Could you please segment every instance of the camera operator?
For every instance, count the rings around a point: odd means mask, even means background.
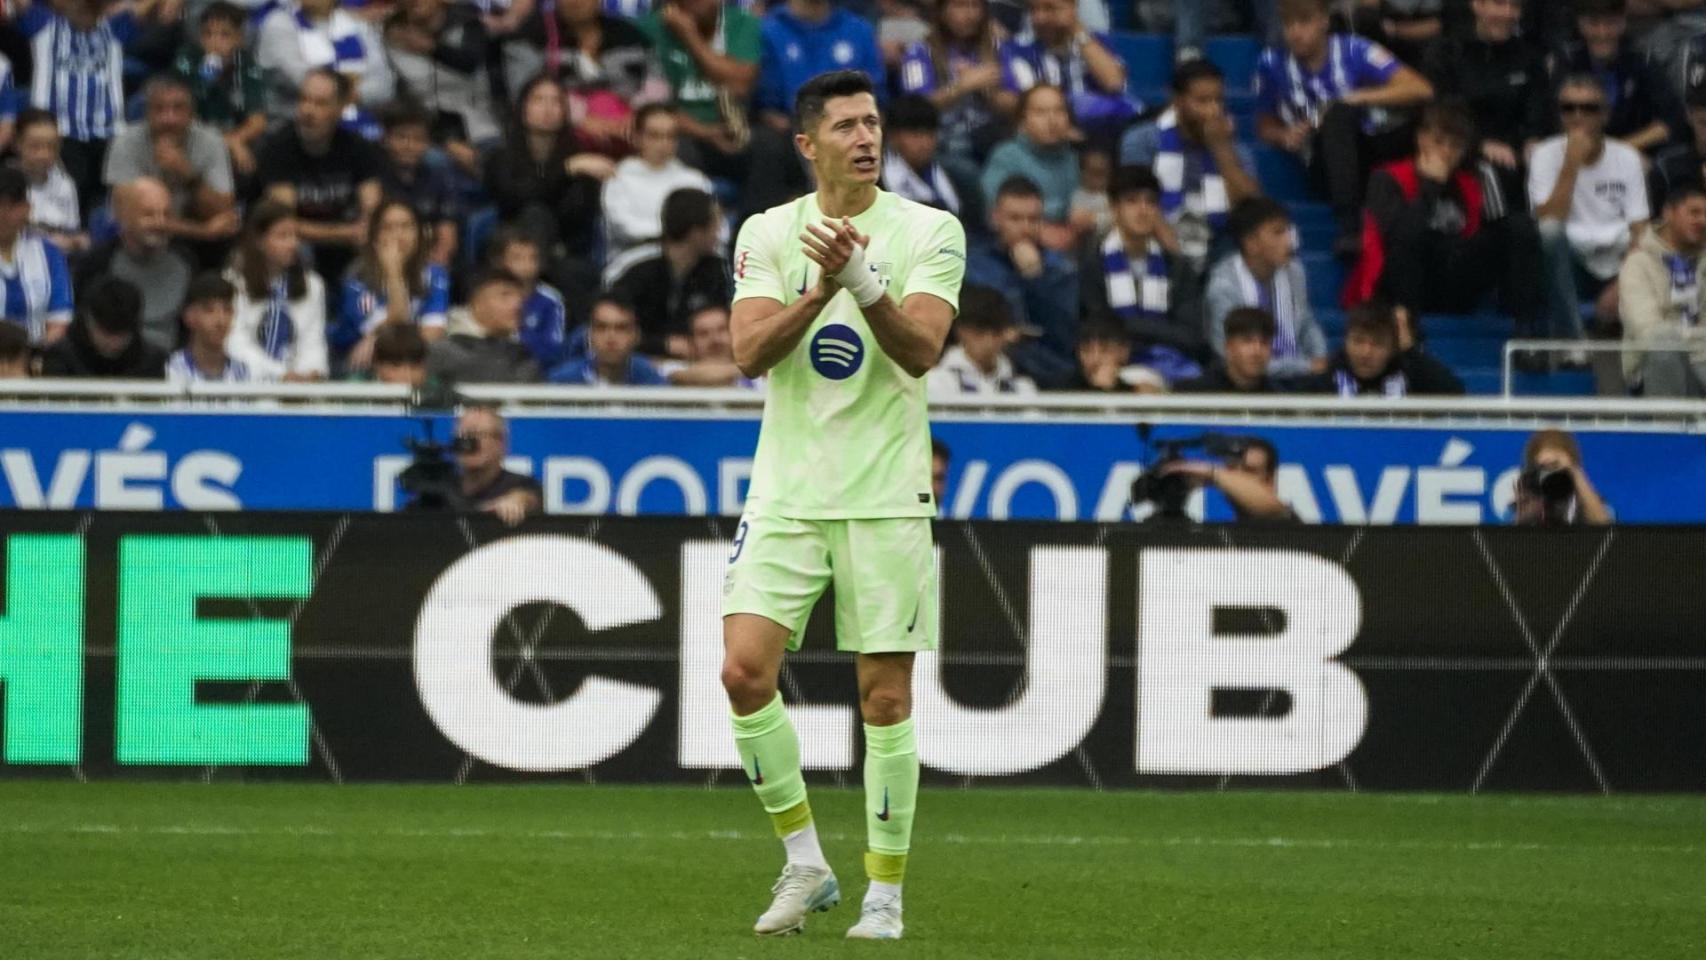
[[[467,409],[458,420],[453,449],[456,453],[459,469],[451,482],[428,481],[409,504],[408,508],[414,510],[449,508],[465,512],[487,512],[495,514],[508,526],[518,526],[525,517],[538,513],[542,506],[542,488],[533,478],[506,470],[503,465],[509,450],[507,425],[502,416],[488,406]],[[431,488],[453,485],[452,490],[440,491]]]
[[[1239,522],[1301,522],[1296,514],[1278,498],[1277,489],[1278,454],[1274,445],[1261,437],[1238,438],[1242,448],[1223,463],[1207,460],[1177,460],[1159,465],[1158,472],[1163,476],[1182,476],[1195,487],[1212,486],[1223,494],[1231,506]]]
[[[1521,472],[1515,483],[1514,524],[1528,526],[1607,525],[1613,522],[1611,511],[1593,486],[1583,468],[1579,445],[1571,434],[1554,428],[1534,432],[1525,445]]]

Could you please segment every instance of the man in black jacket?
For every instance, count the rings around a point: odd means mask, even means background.
[[[1462,395],[1466,390],[1458,377],[1440,361],[1424,352],[1414,340],[1409,313],[1372,301],[1355,308],[1348,314],[1344,347],[1332,359],[1328,370],[1304,384],[1307,392],[1337,394],[1344,397],[1371,396],[1399,397],[1433,395]]]
[[[1606,134],[1650,155],[1674,139],[1682,127],[1681,112],[1672,88],[1627,36],[1626,0],[1576,0],[1574,5],[1578,38],[1558,50],[1550,60],[1551,75],[1555,85],[1568,77],[1584,73],[1602,78],[1608,96]]]
[[[107,275],[94,281],[80,296],[75,319],[65,335],[46,350],[42,358],[42,376],[47,377],[92,377],[138,379],[164,379],[166,353],[142,337],[142,295],[131,282]]]
[[[1686,95],[1688,135],[1686,140],[1671,145],[1656,158],[1649,176],[1649,200],[1653,210],[1663,209],[1671,192],[1680,186],[1706,183],[1706,62],[1697,76],[1691,76]]]
[[[717,253],[720,215],[716,200],[700,189],[684,188],[673,191],[665,200],[661,211],[662,244],[637,247],[631,257],[620,258],[606,270],[611,292],[632,306],[641,330],[640,354],[689,358],[688,321],[692,314],[706,305],[730,303],[734,292],[726,261]]]
[[[1174,390],[1180,393],[1272,394],[1287,390],[1287,383],[1273,380],[1267,373],[1273,350],[1272,345],[1276,335],[1276,322],[1272,315],[1260,308],[1246,307],[1232,310],[1225,319],[1225,358],[1218,362],[1200,378],[1176,384]]]
[[[1525,146],[1544,137],[1551,126],[1549,81],[1543,56],[1520,31],[1523,9],[1521,0],[1479,0],[1473,5],[1474,19],[1460,34],[1443,39],[1433,50],[1426,72],[1441,99],[1451,98],[1464,102],[1481,134],[1479,154],[1499,172],[1499,188],[1510,197],[1522,198]]]

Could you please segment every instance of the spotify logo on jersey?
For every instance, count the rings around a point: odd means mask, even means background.
[[[834,324],[824,327],[815,334],[810,345],[810,357],[814,368],[820,375],[832,380],[843,380],[854,375],[862,365],[864,354],[864,346],[858,333],[846,325]]]

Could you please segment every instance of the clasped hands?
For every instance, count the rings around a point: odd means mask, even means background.
[[[804,254],[821,268],[820,283],[831,296],[837,287],[849,290],[861,307],[867,307],[883,297],[884,291],[879,274],[866,262],[865,253],[871,238],[861,233],[845,218],[838,220],[825,217],[821,224],[807,224],[800,238]]]

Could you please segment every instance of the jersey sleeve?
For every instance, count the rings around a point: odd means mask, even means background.
[[[70,323],[73,306],[73,284],[67,261],[63,253],[56,244],[43,239],[42,244],[49,275],[49,293],[45,323],[52,324]]]
[[[939,297],[958,310],[960,292],[966,268],[966,242],[963,226],[955,217],[939,215],[921,233],[915,264],[907,280],[904,296],[923,293]]]
[[[1360,38],[1354,38],[1353,55],[1349,58],[1352,66],[1352,86],[1363,88],[1383,86],[1397,73],[1401,65],[1395,56],[1382,45]]]
[[[733,302],[749,299],[767,298],[783,303],[787,302],[783,276],[782,253],[770,227],[771,214],[750,218],[744,225],[737,240],[734,262],[735,290]]]

